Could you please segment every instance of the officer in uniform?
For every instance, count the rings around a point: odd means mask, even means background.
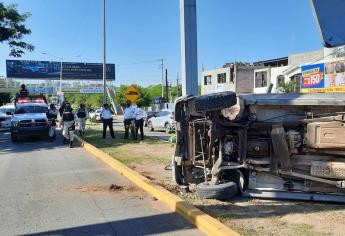
[[[113,122],[112,113],[113,113],[110,109],[108,105],[109,104],[104,104],[102,111],[101,116],[103,123],[103,133],[102,138],[105,139],[106,137],[106,130],[108,126],[109,128],[109,130],[112,138],[113,138],[114,140],[115,136],[113,129]]]
[[[72,147],[74,139],[75,120],[75,116],[72,108],[70,103],[66,102],[65,104],[65,108],[62,115],[62,119],[61,123],[63,124],[63,129],[64,143],[69,143],[69,146]]]
[[[21,87],[21,91],[20,89],[19,95],[22,97],[28,97],[29,95],[29,93],[27,89],[26,88],[25,84],[22,84]]]
[[[131,131],[133,139],[135,139],[135,135],[134,128],[135,124],[132,123],[135,123],[134,116],[134,109],[131,104],[132,103],[128,102],[124,111],[124,122],[125,130],[124,139],[128,139],[129,133],[129,129],[131,129]]]
[[[50,104],[50,109],[48,110],[47,117],[49,121],[50,125],[49,136],[53,141],[55,138],[56,122],[58,114],[58,110],[56,109],[55,104]]]
[[[78,125],[79,129],[79,133],[80,135],[84,135],[86,122],[87,116],[88,114],[84,104],[80,104],[80,107],[77,112]]]
[[[138,104],[137,107],[134,112],[135,124],[135,138],[137,141],[138,137],[138,131],[140,128],[141,140],[144,140],[144,133],[143,128],[144,122],[144,118],[148,117],[147,116],[146,112],[141,108],[141,104]]]

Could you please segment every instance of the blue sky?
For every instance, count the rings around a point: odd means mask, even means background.
[[[285,56],[292,53],[315,50],[322,48],[318,32],[313,18],[309,0],[263,0],[259,1],[249,0],[197,0],[198,32],[198,52],[199,72],[203,64],[205,69],[211,69],[222,66],[225,62],[238,61],[246,61],[251,62]],[[161,81],[159,63],[156,59],[164,58],[170,79],[175,83],[177,74],[180,70],[179,0],[107,0],[107,62],[117,64],[117,83],[136,83],[142,85],[156,84]],[[102,0],[4,0],[5,5],[13,2],[18,3],[20,12],[27,11],[33,13],[27,22],[28,27],[32,30],[32,34],[24,39],[36,47],[34,52],[25,54],[21,59],[34,60],[54,60],[54,58],[40,54],[45,52],[62,57],[67,61],[102,62]],[[5,75],[5,60],[11,58],[8,56],[9,50],[6,44],[1,44],[0,49],[0,75]],[[142,64],[130,64],[142,61],[152,61]]]

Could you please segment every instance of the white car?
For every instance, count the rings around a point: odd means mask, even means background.
[[[9,129],[11,125],[11,121],[12,117],[13,114],[15,109],[14,104],[6,104],[5,106],[1,106],[0,109],[0,129]]]
[[[102,108],[100,108],[98,109],[93,112],[89,113],[89,116],[92,121],[96,121],[97,122],[102,120],[101,116],[102,110]]]
[[[156,130],[163,130],[167,133],[169,133],[173,130],[175,129],[174,115],[174,111],[165,109],[166,110],[162,110],[156,114],[148,120],[148,126],[149,130],[153,131]]]

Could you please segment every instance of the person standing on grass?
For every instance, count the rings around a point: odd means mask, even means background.
[[[108,126],[112,138],[115,139],[115,135],[113,129],[113,123],[112,112],[109,107],[108,104],[104,103],[102,111],[101,116],[103,123],[103,134],[102,138],[105,139],[106,137],[106,130]]]
[[[129,102],[128,102],[124,111],[124,124],[125,130],[124,139],[128,139],[129,133],[129,129],[131,129],[131,131],[133,139],[135,139],[134,126],[133,127],[132,123],[134,120],[134,108],[133,108],[131,103]]]
[[[141,140],[144,140],[144,131],[143,133],[144,118],[148,117],[147,116],[146,112],[141,108],[141,104],[138,104],[137,107],[134,112],[135,122],[135,138],[137,141],[138,137],[138,131],[140,128]]]

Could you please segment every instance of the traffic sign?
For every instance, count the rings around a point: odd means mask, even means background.
[[[139,93],[138,89],[137,88],[133,86],[129,86],[125,92],[124,95],[124,97],[128,100],[133,103],[134,102],[138,99],[140,94]]]

